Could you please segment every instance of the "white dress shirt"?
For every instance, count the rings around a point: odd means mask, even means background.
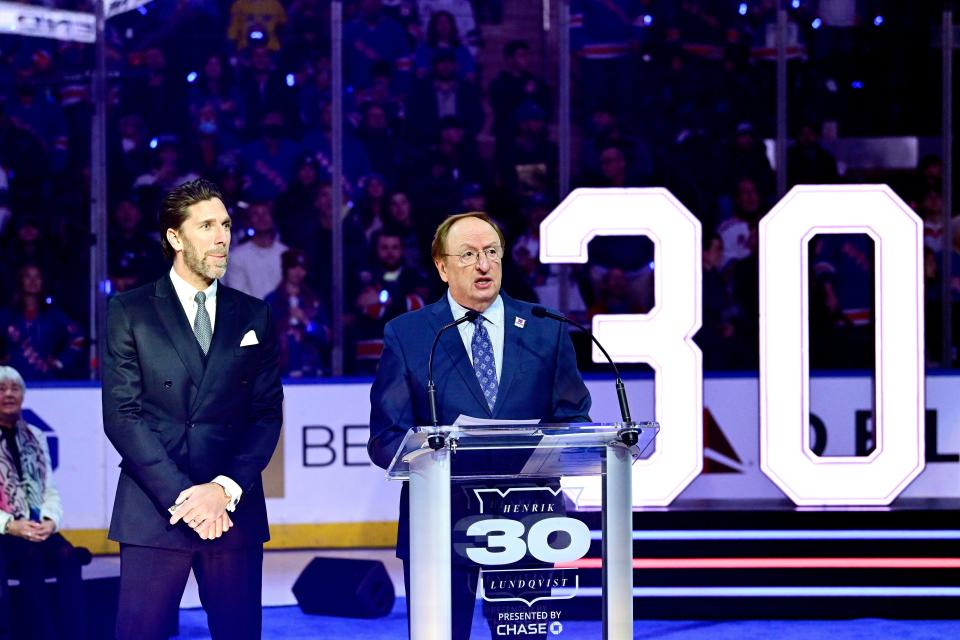
[[[504,345],[504,306],[502,298],[498,295],[494,302],[482,313],[484,324],[492,345],[495,362],[496,375],[499,383],[501,377]],[[457,326],[471,364],[473,366],[472,341],[476,328],[472,322],[464,322]],[[454,300],[448,289],[447,297],[453,317],[456,320],[462,317],[468,310]]]
[[[191,328],[193,331],[198,305],[195,300],[198,290],[184,279],[172,268],[170,272],[170,278],[177,296],[185,313]],[[227,510],[233,512],[242,494],[242,490],[236,482],[227,476],[220,475],[211,480],[222,487],[230,499]],[[218,283],[216,279],[203,291],[206,295],[205,307],[210,318],[211,330],[215,330],[217,305],[216,300]]]

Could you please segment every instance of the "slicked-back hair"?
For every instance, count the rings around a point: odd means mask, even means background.
[[[214,199],[223,200],[223,196],[217,185],[210,181],[202,178],[198,178],[175,187],[164,196],[159,209],[159,226],[161,247],[164,255],[169,261],[174,259],[176,252],[167,239],[166,233],[169,228],[179,231],[183,224],[189,217],[189,207],[198,203]]]
[[[446,251],[446,241],[451,227],[460,220],[468,218],[477,218],[489,224],[496,231],[501,247],[505,247],[506,245],[504,236],[499,226],[488,213],[475,211],[448,216],[438,227],[433,238],[431,249],[431,254],[433,261],[442,260],[443,255]]]

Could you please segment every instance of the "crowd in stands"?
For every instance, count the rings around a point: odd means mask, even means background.
[[[330,375],[333,227],[343,222],[346,359],[347,373],[368,374],[375,369],[387,320],[437,299],[441,290],[428,255],[432,231],[447,214],[484,209],[499,220],[507,233],[504,289],[513,296],[556,306],[559,286],[569,287],[569,310],[584,320],[597,313],[642,313],[653,307],[653,245],[644,238],[598,238],[590,245],[591,262],[560,283],[557,270],[539,263],[539,224],[559,201],[556,80],[532,62],[533,37],[511,39],[494,52],[482,37],[504,27],[502,0],[357,0],[344,2],[343,182],[333,186],[330,3],[323,0],[196,0],[154,3],[108,20],[108,268],[112,294],[151,282],[166,271],[153,222],[164,190],[199,175],[214,180],[223,190],[235,229],[225,284],[270,301],[281,344],[286,377]],[[573,187],[666,186],[703,224],[703,327],[698,337],[708,370],[757,368],[757,222],[776,201],[775,175],[763,140],[775,135],[774,72],[770,40],[776,3],[763,1],[571,0],[574,116]],[[16,367],[28,381],[89,376],[89,235],[92,46],[2,34],[0,48],[0,363]],[[923,36],[895,60],[880,29],[819,30],[814,1],[791,8],[789,185],[851,180],[820,140],[832,122],[846,135],[936,135],[940,118],[931,117],[912,68],[929,64],[928,33],[933,17],[904,9],[887,19]],[[872,243],[854,235],[816,238],[811,244],[813,365],[827,368],[872,366]],[[940,318],[939,255],[945,248],[939,160],[929,156],[911,173],[884,177],[925,220],[929,317]],[[89,0],[64,0],[58,7],[88,11]],[[343,190],[344,211],[333,211],[333,189]],[[938,354],[937,337],[928,333],[929,353]],[[960,234],[949,247],[960,252]]]

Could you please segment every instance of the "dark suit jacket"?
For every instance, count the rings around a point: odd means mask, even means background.
[[[232,547],[261,544],[269,538],[261,475],[275,449],[281,428],[283,393],[279,375],[278,348],[266,303],[218,283],[216,324],[206,364],[168,274],[159,281],[112,298],[109,303],[102,397],[105,433],[123,458],[109,535],[110,539],[124,543],[173,549],[211,548],[211,544]],[[170,527],[168,509],[185,487],[208,482],[221,473],[236,481],[244,492],[232,517],[235,527],[216,541],[203,541],[183,523]],[[240,347],[242,337],[252,328],[260,344]]]
[[[439,341],[434,359],[434,379],[437,385],[438,417],[441,425],[450,425],[460,414],[497,419],[539,419],[543,422],[588,422],[591,399],[577,368],[574,350],[565,325],[554,320],[532,316],[532,305],[512,299],[501,293],[504,304],[504,352],[497,400],[492,412],[488,407],[458,330],[453,328],[445,332]],[[419,310],[402,315],[386,325],[384,336],[384,350],[371,392],[370,437],[368,451],[373,462],[383,468],[389,466],[407,430],[413,426],[431,424],[426,388],[428,356],[433,339],[442,326],[454,320],[445,294],[439,301]],[[405,484],[401,496],[397,556],[406,557],[408,544],[408,496]],[[463,512],[465,505],[457,504],[460,494],[453,493],[452,513]],[[523,328],[516,327],[515,318],[524,319]]]

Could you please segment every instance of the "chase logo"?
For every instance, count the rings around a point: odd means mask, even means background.
[[[22,411],[22,417],[24,421],[36,427],[43,432],[46,437],[51,459],[51,466],[53,470],[57,470],[59,463],[59,454],[58,439],[53,428],[41,418],[33,410],[24,408]]]
[[[550,627],[549,625],[549,630],[552,635],[558,635],[562,633],[563,627],[562,623],[558,620],[551,622]]]

